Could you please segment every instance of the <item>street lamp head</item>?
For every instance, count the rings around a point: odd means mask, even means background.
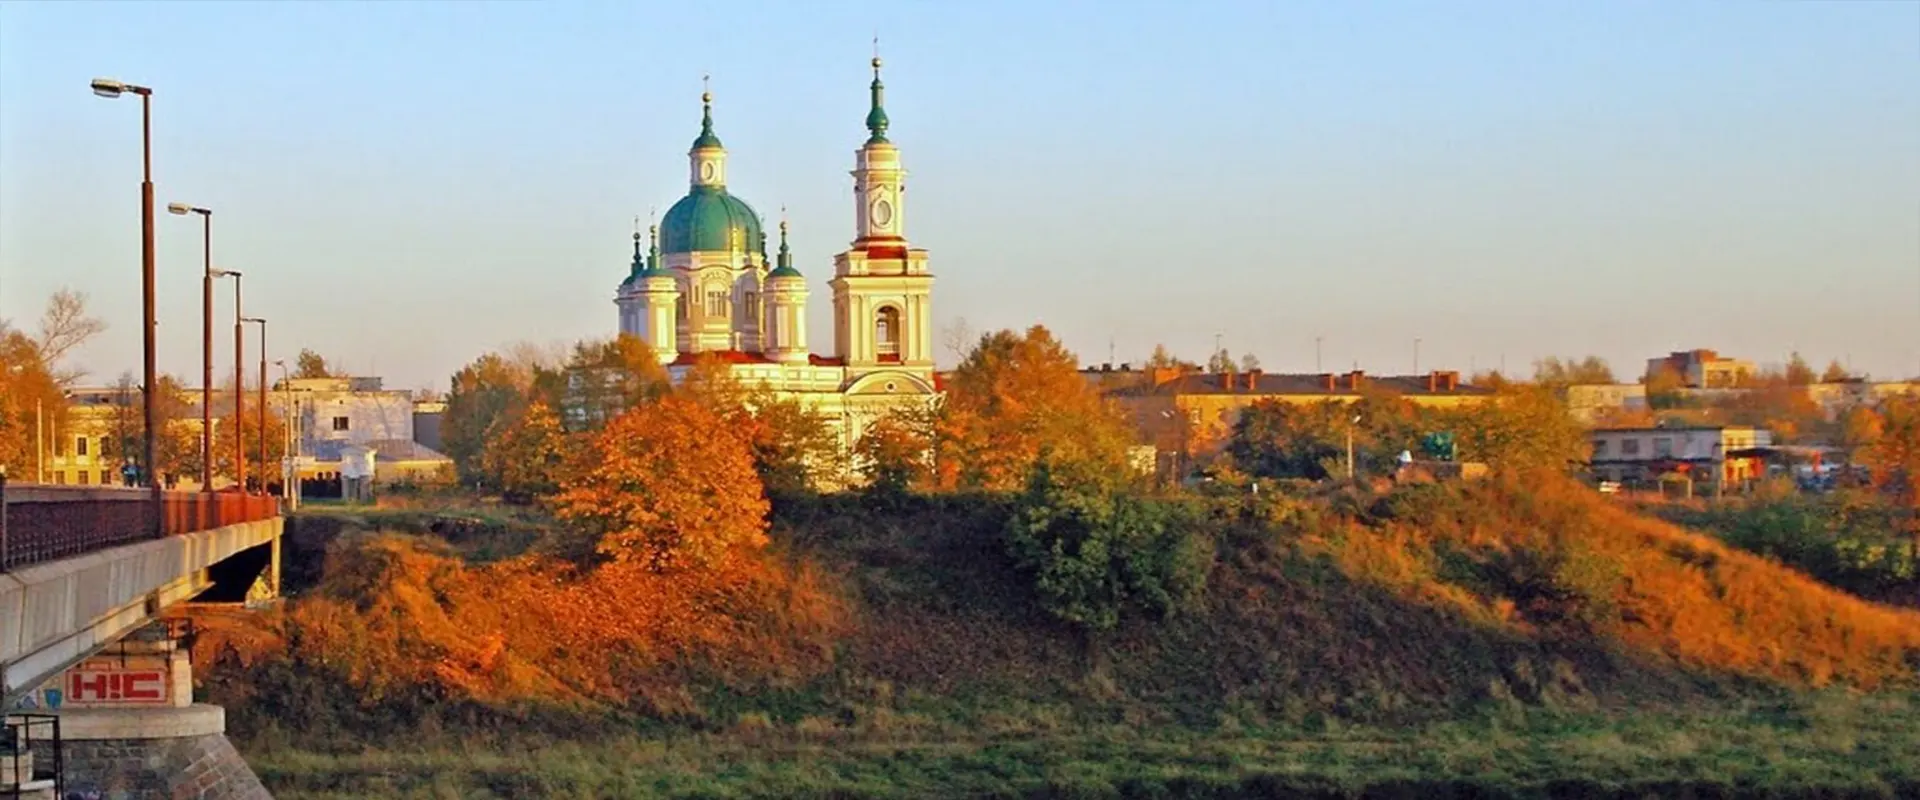
[[[138,95],[148,95],[152,93],[149,88],[125,83],[117,80],[106,78],[96,78],[90,82],[90,87],[96,95],[107,98],[116,98],[125,93],[132,93]]]
[[[241,277],[241,272],[234,270],[229,270],[216,268],[212,270],[210,274],[214,277]]]
[[[244,317],[240,320],[245,323],[265,324],[267,320],[263,318]]]
[[[175,215],[184,215],[195,213],[205,216],[211,214],[210,209],[203,208],[184,203],[169,203],[167,207],[168,212]]]

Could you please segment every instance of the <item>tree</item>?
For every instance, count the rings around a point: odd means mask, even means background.
[[[656,572],[713,565],[735,550],[761,548],[769,505],[755,470],[749,441],[719,414],[691,397],[670,394],[631,409],[594,434],[576,452],[553,502],[557,515],[596,534],[596,551],[611,561],[638,564]]]
[[[84,371],[72,368],[63,369],[59,366],[72,350],[106,329],[105,321],[88,315],[86,311],[86,294],[62,288],[55,292],[50,299],[41,321],[38,345],[40,358],[51,368],[62,386],[70,385],[84,375]]]
[[[1866,448],[1878,442],[1884,433],[1884,423],[1879,413],[1875,409],[1865,406],[1855,406],[1847,411],[1842,421],[1842,444],[1857,457],[1864,454]]]
[[[917,486],[925,485],[931,478],[931,458],[934,439],[930,415],[897,412],[882,417],[868,426],[855,446],[854,456],[857,470],[868,483],[869,490],[882,494],[900,495]]]
[[[181,380],[173,375],[158,375],[155,408],[158,432],[155,438],[156,465],[152,472],[163,485],[171,487],[183,478],[198,478],[200,472],[201,442],[198,421]],[[127,394],[123,397],[128,412],[123,435],[108,438],[104,448],[106,457],[118,463],[140,463],[144,457],[145,424],[143,410],[144,398],[130,376],[123,379]],[[222,442],[215,439],[216,459],[222,450]],[[250,450],[249,459],[255,457]]]
[[[1058,457],[1094,461],[1124,472],[1131,436],[1124,419],[1079,375],[1077,359],[1042,326],[1033,326],[1023,335],[1004,330],[985,336],[946,380],[946,398],[940,407],[935,467],[940,486],[1010,491],[1025,485],[1027,474],[1044,449]]]
[[[243,387],[248,392],[242,418],[236,422],[234,415],[235,408],[230,404],[223,414],[215,418],[215,435],[213,441],[213,472],[233,480],[237,474],[232,431],[237,423],[244,443],[244,460],[247,472],[246,484],[255,488],[281,479],[281,466],[287,450],[287,432],[284,417],[268,410],[263,441],[258,395]],[[193,445],[182,466],[197,480],[199,465],[199,441],[194,430]],[[266,462],[261,462],[261,444],[266,443]],[[188,429],[197,428],[191,421],[185,421]],[[228,384],[225,390],[231,394],[234,385]],[[183,411],[190,416],[193,409],[188,408]]]
[[[1875,441],[1866,449],[1864,462],[1872,471],[1875,484],[1905,517],[1911,544],[1912,559],[1920,564],[1920,399],[1909,395],[1886,398],[1880,409],[1881,430]]]
[[[627,409],[671,391],[670,379],[654,354],[644,341],[630,334],[621,334],[611,340],[578,342],[563,370],[554,371],[535,366],[536,384],[543,386],[550,407],[562,410],[560,415],[569,430],[597,430]]]
[[[293,378],[309,379],[335,377],[334,369],[323,356],[313,350],[303,348],[299,353],[296,360],[296,367]]]
[[[841,477],[845,472],[839,438],[823,416],[794,398],[782,398],[762,384],[747,386],[734,379],[721,362],[700,358],[687,373],[679,392],[709,408],[748,441],[756,469],[768,493],[789,494],[815,490],[815,478],[822,476]]]
[[[496,422],[516,406],[525,402],[532,385],[531,368],[511,362],[498,354],[488,353],[452,375],[446,410],[442,418],[442,440],[448,456],[454,461],[463,480],[492,485],[482,463],[487,437]]]
[[[1008,551],[1020,569],[1031,575],[1044,608],[1053,615],[1090,632],[1113,630],[1128,612],[1164,616],[1195,603],[1202,593],[1212,558],[1211,542],[1193,534],[1171,506],[1124,491],[1110,473],[1083,462],[1042,459],[1032,471],[1028,486],[1009,521],[1006,537]]]
[[[37,428],[43,428],[50,417],[57,421],[65,421],[67,404],[58,379],[43,356],[38,342],[0,322],[0,467],[5,467],[14,480],[31,480],[35,477]]]
[[[1239,360],[1239,367],[1242,372],[1250,372],[1260,368],[1260,361],[1256,355],[1252,353],[1244,353]]]
[[[1679,408],[1685,401],[1684,389],[1686,388],[1684,375],[1670,365],[1662,364],[1645,378],[1646,394],[1649,406],[1654,409],[1661,410]]]
[[[557,493],[563,477],[572,443],[556,412],[542,400],[535,399],[528,403],[514,407],[495,421],[489,432],[481,460],[482,469],[509,500],[527,502]]]
[[[1851,380],[1853,375],[1835,358],[1826,366],[1820,378],[1821,383],[1832,383],[1845,382]]]
[[[1235,362],[1226,347],[1221,347],[1210,356],[1207,365],[1207,372],[1215,374],[1233,372],[1235,368]]]
[[[1170,353],[1164,344],[1156,344],[1154,349],[1146,364],[1147,369],[1168,369],[1193,370],[1198,369],[1198,365],[1192,362],[1177,358]]]
[[[1816,382],[1816,374],[1798,351],[1792,353],[1784,369],[1784,378],[1786,383],[1795,386],[1804,386]]]
[[[956,361],[962,360],[978,339],[978,335],[964,317],[957,317],[943,329],[942,335],[944,347]]]
[[[1585,432],[1570,414],[1565,404],[1549,386],[1508,386],[1491,402],[1442,412],[1439,417],[1453,428],[1458,438],[1460,459],[1483,462],[1498,470],[1520,472],[1543,470],[1563,471],[1574,465],[1587,461],[1591,453],[1591,447]]]
[[[1569,358],[1564,361],[1551,356],[1534,362],[1535,373],[1534,382],[1562,388],[1569,385],[1584,384],[1611,384],[1616,382],[1614,374],[1606,361],[1596,356],[1590,355],[1582,359]]]

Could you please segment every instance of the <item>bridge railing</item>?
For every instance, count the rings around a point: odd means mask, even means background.
[[[279,516],[279,498],[230,492],[163,492],[157,505],[149,489],[5,484],[0,478],[0,572],[71,557],[126,544]]]

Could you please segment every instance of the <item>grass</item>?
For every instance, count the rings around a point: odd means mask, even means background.
[[[392,749],[324,753],[257,743],[247,749],[250,762],[279,798],[607,797],[822,798],[1054,797],[1644,797],[1648,796],[1893,797],[1920,791],[1920,728],[1908,721],[1917,705],[1914,696],[1822,693],[1772,703],[1612,714],[1504,710],[1410,727],[1354,726],[1329,720],[1313,728],[1245,726],[1230,720],[1210,728],[1108,724],[955,727],[933,719],[921,727],[832,722],[810,717],[789,725],[748,717],[729,732],[603,737],[591,740],[449,740]]]

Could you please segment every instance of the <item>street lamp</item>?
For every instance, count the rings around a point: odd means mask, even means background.
[[[202,492],[212,492],[212,436],[211,385],[213,381],[213,269],[211,265],[211,210],[182,203],[170,203],[167,208],[170,214],[181,216],[199,214],[203,221],[203,369],[201,452],[202,458],[200,483]]]
[[[1352,481],[1354,477],[1354,430],[1361,421],[1361,416],[1356,414],[1351,419],[1351,424],[1348,429],[1346,438],[1347,460],[1346,469],[1348,482]]]
[[[241,272],[232,270],[216,269],[211,271],[213,277],[232,277],[235,282],[235,317],[234,330],[235,352],[234,435],[235,474],[241,493],[246,494],[244,442],[241,421],[244,408],[243,372],[243,339],[241,305]]]
[[[243,318],[241,322],[258,324],[260,328],[260,341],[258,423],[260,429],[257,433],[259,444],[259,458],[258,462],[262,477],[260,489],[263,495],[268,494],[267,485],[267,439],[266,435],[267,401],[267,369],[266,344],[267,320],[263,318]],[[240,419],[236,412],[236,422]],[[245,484],[243,472],[242,484]]]
[[[156,353],[154,208],[152,175],[150,109],[152,89],[105,78],[96,78],[89,85],[96,95],[106,98],[117,98],[129,92],[141,98],[142,119],[143,180],[141,186],[142,238],[143,351],[143,411],[145,423],[143,444],[147,485],[154,489],[154,502],[158,505],[160,484],[157,479],[155,427],[157,423],[155,389],[157,382]],[[161,523],[157,507],[153,522],[156,527]]]
[[[295,429],[296,422],[295,405],[288,366],[285,360],[276,360],[275,364],[279,367],[282,373],[282,389],[284,400],[284,437],[285,468],[282,496],[289,510],[297,509],[299,504],[298,461],[298,435]]]

